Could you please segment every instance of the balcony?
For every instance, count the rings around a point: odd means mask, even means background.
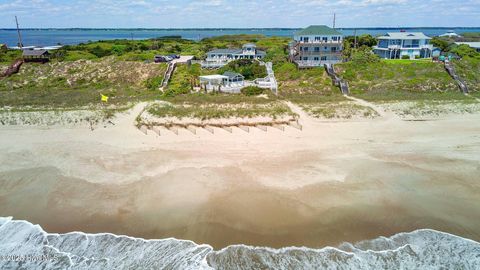
[[[337,41],[330,40],[326,41],[321,40],[317,41],[313,40],[310,40],[306,42],[304,41],[296,41],[297,43],[302,44],[317,44],[321,45],[330,44],[343,44],[343,40]]]
[[[342,52],[340,51],[299,51],[298,53],[299,55],[310,56],[319,55],[323,56],[328,55],[332,55],[341,56],[342,54]]]

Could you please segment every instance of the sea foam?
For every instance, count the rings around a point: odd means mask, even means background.
[[[9,218],[0,218],[0,269],[172,269],[480,269],[480,243],[450,234],[427,229],[364,241],[355,244],[345,243],[336,248],[330,247],[318,249],[291,247],[278,249],[240,245],[230,246],[216,252],[210,245],[198,245],[191,241],[174,239],[148,240],[110,234],[89,234],[78,232],[63,234],[46,233],[40,226],[25,221],[13,220]]]

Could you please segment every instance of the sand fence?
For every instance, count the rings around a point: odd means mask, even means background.
[[[292,128],[290,129],[301,131],[304,127],[295,119],[288,120],[282,120],[266,122],[242,122],[242,121],[226,123],[205,122],[201,123],[176,122],[156,123],[144,123],[137,126],[140,132],[144,134],[153,133],[159,136],[165,135],[168,133],[178,135],[181,133],[186,134],[197,135],[199,131],[205,131],[204,133],[216,134],[218,132],[234,133],[234,130],[239,130],[245,133],[252,133],[252,129],[264,132],[268,132],[273,130],[278,131],[285,132],[287,128]],[[181,132],[181,130],[186,131],[188,132]]]

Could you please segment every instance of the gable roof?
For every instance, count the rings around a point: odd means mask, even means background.
[[[47,55],[49,54],[47,50],[24,50],[23,52],[23,56],[40,56]]]
[[[228,71],[226,72],[224,72],[223,76],[225,76],[229,78],[230,79],[232,79],[239,76],[243,78],[245,77],[242,74]]]
[[[301,30],[296,32],[295,35],[338,35],[343,36],[343,34],[336,30],[329,27],[325,25],[313,25]]]
[[[237,54],[242,53],[242,50],[238,49],[215,49],[210,51],[209,50],[208,54]]]
[[[413,39],[432,39],[424,34],[425,33],[419,32],[390,32],[386,34],[386,35],[378,37],[378,39],[400,39],[404,40]]]

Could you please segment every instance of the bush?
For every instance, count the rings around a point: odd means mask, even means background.
[[[111,53],[110,51],[103,48],[98,45],[94,47],[90,49],[89,48],[89,53],[90,53],[100,58],[105,56],[109,56]]]
[[[247,80],[266,77],[267,76],[266,69],[264,66],[262,66],[256,61],[248,59],[238,59],[240,60],[233,61],[231,62],[227,65],[220,69],[220,73],[222,73],[226,71],[231,71],[236,72],[242,74],[245,78]]]
[[[480,58],[480,52],[479,54],[476,50],[465,44],[463,44],[461,45],[455,46],[450,52],[454,53],[463,58],[463,57]]]
[[[162,77],[153,77],[146,80],[145,85],[148,89],[153,90],[157,90],[160,86],[162,82]]]
[[[254,96],[258,95],[263,94],[264,90],[264,89],[261,88],[256,86],[249,86],[242,89],[241,88],[241,93],[247,96]]]
[[[415,59],[420,59],[420,55],[415,55]]]
[[[364,64],[380,62],[380,60],[378,55],[372,53],[370,49],[367,47],[363,47],[358,50],[354,50],[352,53],[351,57],[351,61],[357,64],[366,65]]]
[[[410,56],[408,55],[402,55],[401,59],[410,59]]]
[[[114,54],[119,55],[119,56],[125,53],[126,50],[127,52],[127,46],[125,45],[113,45],[112,48],[112,52],[111,50],[112,54]]]

